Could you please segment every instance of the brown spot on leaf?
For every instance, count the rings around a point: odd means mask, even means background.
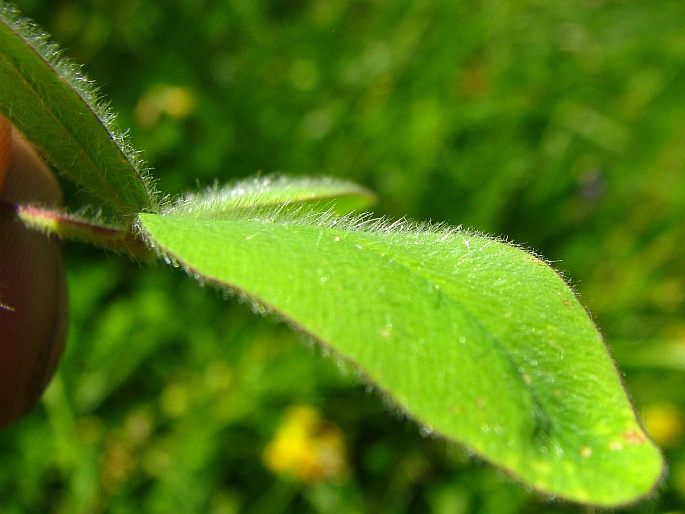
[[[636,445],[640,444],[644,444],[646,441],[645,435],[640,432],[635,430],[627,430],[622,435],[622,439],[627,443]]]

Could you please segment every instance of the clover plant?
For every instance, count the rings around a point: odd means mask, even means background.
[[[636,501],[652,491],[665,469],[660,452],[644,433],[601,335],[565,280],[544,259],[506,241],[446,225],[374,218],[371,214],[350,214],[351,210],[367,207],[374,195],[359,186],[336,179],[298,179],[258,177],[169,200],[154,190],[154,179],[122,133],[114,128],[112,114],[76,67],[62,59],[48,38],[7,4],[0,4],[0,112],[28,138],[52,169],[90,194],[99,217],[93,218],[31,205],[10,205],[17,222],[60,237],[85,241],[146,261],[160,259],[203,283],[210,283],[248,300],[258,312],[272,313],[358,371],[359,376],[382,392],[390,403],[417,421],[424,432],[456,441],[524,483],[551,496],[597,506],[615,506]]]

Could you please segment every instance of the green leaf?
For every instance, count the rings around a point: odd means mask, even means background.
[[[597,329],[564,281],[542,260],[513,246],[469,232],[397,222],[393,224],[310,213],[268,213],[243,211],[221,220],[196,219],[186,216],[139,215],[139,225],[149,244],[168,261],[183,267],[193,276],[240,293],[262,310],[273,311],[356,367],[360,373],[428,431],[457,441],[544,493],[579,502],[607,506],[629,503],[651,492],[663,471],[662,455],[643,432]]]
[[[295,178],[283,176],[266,176],[242,180],[219,189],[215,187],[199,194],[190,194],[164,210],[164,214],[200,219],[218,219],[235,216],[236,211],[250,210],[256,207],[276,207],[280,210],[288,206],[299,208],[303,206],[313,209],[325,210],[330,208],[340,215],[369,207],[375,200],[373,193],[349,181],[331,178],[311,178],[303,177]]]
[[[8,119],[28,138],[46,160],[59,172],[78,184],[117,213],[127,215],[155,208],[154,196],[147,183],[141,163],[123,135],[112,128],[113,116],[105,106],[99,103],[92,84],[67,62],[59,59],[59,53],[54,45],[48,42],[47,37],[28,22],[19,18],[15,10],[5,3],[0,4],[0,112]]]

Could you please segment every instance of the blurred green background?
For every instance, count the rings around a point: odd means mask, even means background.
[[[603,332],[646,427],[665,452],[671,470],[653,498],[625,512],[685,512],[685,166],[685,10],[681,1],[571,0],[560,2],[536,0],[21,0],[16,5],[49,33],[101,88],[158,179],[159,189],[169,195],[262,172],[345,177],[377,192],[376,214],[443,221],[510,238],[547,256],[568,277]],[[144,267],[75,243],[64,249],[71,294],[71,331],[65,360],[39,408],[0,435],[0,510],[4,513],[237,513],[527,513],[587,511],[535,494],[456,446],[421,435],[418,426],[394,413],[381,398],[282,325],[253,314],[248,307],[209,288],[201,288],[177,270]]]

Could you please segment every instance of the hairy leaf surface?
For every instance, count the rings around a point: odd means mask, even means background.
[[[303,213],[256,212],[240,211],[216,221],[181,214],[164,216],[143,213],[138,220],[145,238],[157,252],[198,278],[226,287],[273,311],[343,357],[427,430],[457,441],[541,491],[575,501],[607,506],[628,503],[650,492],[661,475],[663,464],[659,451],[644,434],[598,331],[565,282],[542,260],[516,247],[475,234],[441,227],[417,226]]]
[[[341,215],[366,208],[375,201],[375,196],[369,191],[349,181],[326,177],[319,178],[276,176],[263,176],[239,181],[221,188],[213,188],[201,193],[190,194],[164,209],[164,214],[201,219],[218,219],[235,216],[237,211],[253,210],[257,207],[282,209],[288,206],[299,208],[306,205],[311,209],[326,210],[330,208]]]
[[[130,215],[139,211],[154,209],[154,197],[141,169],[142,165],[128,145],[125,137],[111,128],[112,116],[108,109],[98,102],[96,94],[90,82],[82,76],[74,66],[60,59],[56,46],[48,42],[47,37],[28,22],[19,18],[12,7],[0,1],[0,113],[12,122],[32,143],[52,167],[87,190],[90,194],[120,214]]]

